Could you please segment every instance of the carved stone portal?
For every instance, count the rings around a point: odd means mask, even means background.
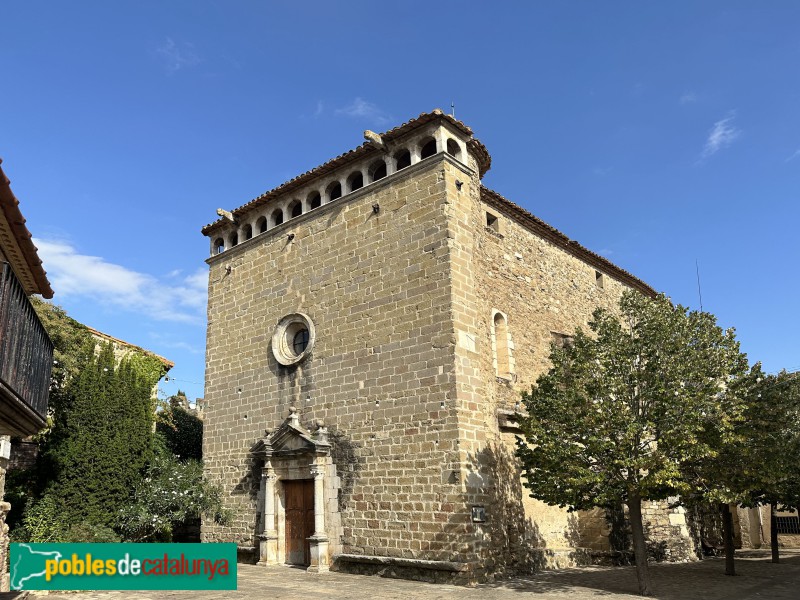
[[[262,504],[260,512],[263,516],[258,532],[260,565],[288,564],[306,564],[309,572],[324,572],[330,570],[329,541],[326,528],[326,505],[325,490],[332,487],[326,479],[335,477],[330,457],[331,446],[323,423],[319,420],[312,434],[301,426],[296,408],[291,407],[289,416],[279,428],[272,432],[266,431],[265,436],[251,447],[250,451],[253,456],[263,461],[260,499]],[[299,480],[313,481],[313,533],[306,538],[307,556],[297,552],[293,544],[296,538],[299,525],[290,519],[287,523],[286,499],[286,483]],[[294,516],[299,511],[292,509],[290,513]]]

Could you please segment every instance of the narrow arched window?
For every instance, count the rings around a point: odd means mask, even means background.
[[[244,239],[247,240],[251,239],[253,236],[253,232],[252,227],[250,224],[246,224],[243,229]]]
[[[223,239],[221,238],[217,238],[214,242],[214,254],[218,254],[222,253],[225,249],[225,244]]]
[[[436,140],[433,138],[424,138],[420,144],[420,155],[421,159],[427,158],[436,154],[437,150]]]
[[[409,150],[405,149],[397,152],[394,156],[396,163],[396,170],[400,170],[407,167],[411,165],[411,155]]]
[[[369,171],[371,182],[379,180],[387,176],[387,172],[386,163],[382,160],[380,160],[375,162],[370,166]]]
[[[302,215],[302,203],[298,200],[294,200],[289,206],[288,210],[291,217],[292,218]]]
[[[355,191],[363,187],[364,183],[362,173],[358,171],[351,173],[347,180],[348,191],[351,192]]]
[[[447,153],[453,156],[459,160],[461,155],[461,150],[459,145],[456,141],[452,139],[447,139]]]
[[[506,316],[499,312],[495,312],[492,325],[493,331],[493,338],[494,360],[496,368],[496,376],[506,379],[513,379],[514,365],[512,354],[512,344]]]
[[[266,217],[262,216],[256,221],[256,226],[257,230],[259,233],[263,233],[267,231],[268,226],[267,225],[267,221]]]
[[[282,209],[277,209],[273,211],[271,218],[271,223],[273,227],[277,226],[282,224],[284,219]]]
[[[322,202],[320,194],[316,192],[312,192],[314,193],[310,194],[307,200],[310,209],[314,209],[320,207]]]
[[[235,232],[229,236],[229,241],[230,247],[235,247],[238,243],[238,234]]]
[[[328,196],[329,201],[332,201],[342,196],[342,188],[340,182],[332,182],[328,187],[326,191]]]

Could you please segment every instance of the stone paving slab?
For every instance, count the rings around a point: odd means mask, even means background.
[[[68,600],[181,600],[218,600],[232,598],[239,600],[271,599],[304,600],[311,598],[327,600],[378,600],[395,599],[410,600],[433,598],[465,600],[522,600],[526,598],[562,600],[618,600],[639,598],[634,567],[587,567],[544,572],[530,577],[515,578],[469,588],[449,585],[439,585],[369,576],[332,573],[317,575],[289,567],[263,567],[241,564],[239,568],[238,591],[210,592],[111,592],[31,593],[27,599]],[[717,558],[686,564],[659,564],[651,566],[655,598],[662,600],[747,600],[751,599],[796,600],[800,597],[800,550],[783,551],[781,564],[771,564],[768,551],[748,551],[736,559],[737,577],[724,576],[724,559]]]

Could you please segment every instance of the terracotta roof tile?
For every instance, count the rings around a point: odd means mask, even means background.
[[[165,367],[165,373],[174,367],[174,362],[152,352],[130,343],[107,334],[88,326],[84,325],[86,328],[94,337],[103,339],[114,344],[137,351],[146,355],[152,356],[159,360]]]
[[[4,214],[14,237],[22,253],[24,259],[38,288],[31,293],[40,293],[44,298],[51,299],[54,294],[45,271],[42,266],[42,262],[38,255],[38,250],[32,241],[32,235],[25,224],[26,220],[19,209],[19,202],[10,187],[10,181],[0,166],[0,209]]]

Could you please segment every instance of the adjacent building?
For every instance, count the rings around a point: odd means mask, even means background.
[[[10,436],[28,436],[37,432],[44,426],[47,413],[49,387],[53,356],[53,345],[28,298],[35,293],[51,299],[53,293],[17,200],[10,186],[10,181],[0,167],[0,587],[0,591],[8,590],[7,558],[8,540],[5,519],[11,506],[2,500],[10,450]]]

